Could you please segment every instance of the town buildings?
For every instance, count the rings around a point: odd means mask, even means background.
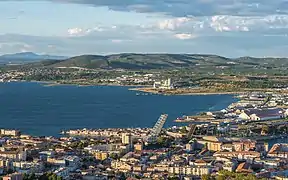
[[[23,175],[19,173],[14,173],[16,174],[11,174],[3,177],[3,180],[23,180]]]
[[[18,130],[5,129],[1,129],[0,131],[0,135],[9,136],[20,136],[20,131]]]
[[[285,118],[285,110],[281,108],[254,108],[252,109],[247,109],[243,110],[239,117],[243,119],[255,121],[260,120],[272,120]]]
[[[150,142],[146,139],[152,135],[152,128],[120,128],[68,130],[63,137],[36,137],[25,135],[13,130],[1,130],[0,146],[0,173],[5,175],[3,179],[22,179],[24,174],[39,176],[47,174],[52,174],[63,179],[118,179],[123,176],[130,178],[164,179],[169,177],[187,179],[200,179],[203,175],[219,176],[223,170],[235,173],[246,174],[252,174],[259,178],[288,178],[288,153],[287,136],[288,132],[286,116],[287,108],[263,107],[262,97],[248,98],[250,106],[241,102],[220,111],[209,112],[196,120],[195,126],[178,126],[161,129],[154,142]],[[278,103],[282,97],[278,95],[272,100]],[[274,143],[275,138],[283,143]]]

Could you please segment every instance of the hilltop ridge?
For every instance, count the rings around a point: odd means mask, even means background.
[[[66,68],[75,67],[91,69],[150,69],[186,68],[196,67],[209,68],[253,68],[257,67],[266,69],[277,68],[283,68],[288,67],[288,58],[259,58],[251,57],[229,58],[221,56],[216,55],[202,54],[148,54],[126,53],[121,54],[103,55],[82,55],[69,58],[65,59],[53,59],[45,60],[39,59],[37,62],[34,58],[34,62],[26,63],[20,67],[29,67]]]
[[[36,62],[44,60],[50,60],[48,59],[55,60],[64,60],[68,58],[69,57],[64,56],[60,56],[48,55],[47,54],[41,55],[31,52],[19,52],[21,53],[9,54],[5,54],[1,56],[0,57],[0,63],[4,64],[11,63],[21,63],[19,64],[27,63]]]

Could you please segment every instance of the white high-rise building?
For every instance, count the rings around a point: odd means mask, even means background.
[[[129,133],[125,133],[123,134],[122,135],[122,144],[129,145],[129,151],[133,149],[133,142],[132,135]]]
[[[174,88],[172,82],[171,78],[166,79],[168,80],[154,82],[153,88],[154,86],[155,90],[156,88],[163,89],[173,89]]]
[[[166,82],[166,85],[169,89],[171,86],[171,78],[168,78]]]
[[[132,144],[132,135],[128,133],[124,133],[123,135],[122,133],[122,144],[127,144],[125,145],[130,144],[128,145]]]

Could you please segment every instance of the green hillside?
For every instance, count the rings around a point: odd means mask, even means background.
[[[105,56],[88,55],[84,55],[71,58],[52,65],[55,67],[79,67],[92,69],[99,68],[108,68],[137,69],[157,69],[189,67],[197,66],[197,64],[210,65],[224,65],[230,60],[224,57],[212,55],[201,55],[179,54],[133,54],[128,53],[124,54],[117,54]]]
[[[232,71],[243,71],[260,70],[264,72],[270,70],[287,70],[288,64],[288,58],[265,58],[243,57],[232,59],[220,56],[214,55],[192,54],[144,54],[126,53],[121,54],[116,54],[104,56],[98,55],[85,55],[73,57],[65,60],[48,60],[34,63],[30,63],[22,65],[17,66],[13,66],[13,68],[32,68],[36,67],[45,68],[66,67],[68,68],[75,67],[91,69],[129,69],[133,70],[146,69],[159,69],[182,68],[192,68],[196,70],[201,69],[205,70],[214,69],[228,69]]]
[[[81,55],[83,56],[79,56],[73,57],[68,59],[52,65],[54,67],[79,67],[92,69],[99,68],[108,67],[109,65],[108,61],[107,61],[105,56],[91,55]]]

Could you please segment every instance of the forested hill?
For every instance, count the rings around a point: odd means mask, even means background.
[[[193,54],[141,54],[125,53],[123,54],[117,54],[104,56],[98,55],[83,55],[70,58],[62,60],[47,60],[24,64],[19,66],[24,67],[45,67],[49,68],[56,67],[76,67],[80,68],[97,69],[99,68],[106,69],[158,69],[190,67],[207,67],[222,68],[229,67],[242,68],[257,67],[265,69],[278,68],[283,68],[288,67],[288,58],[265,58],[243,57],[233,59],[215,55]]]

